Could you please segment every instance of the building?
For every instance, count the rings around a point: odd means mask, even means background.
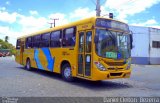
[[[160,29],[153,28],[149,27],[131,26],[130,25],[130,29],[133,33],[133,47],[131,55],[132,57],[132,63],[135,64],[160,64]]]

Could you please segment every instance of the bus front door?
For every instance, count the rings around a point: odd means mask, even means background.
[[[19,61],[20,59],[20,64],[23,64],[23,58],[24,46],[24,41],[21,41],[20,50],[20,57]]]
[[[92,61],[92,55],[91,51],[93,50],[91,50],[92,46],[91,48],[92,44],[91,46],[92,40],[92,31],[80,31],[79,34],[79,43],[78,58],[78,76],[80,76],[88,78],[91,76],[91,71],[92,63],[91,65]]]

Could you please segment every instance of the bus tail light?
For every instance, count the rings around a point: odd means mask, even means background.
[[[99,62],[94,62],[94,63],[99,70],[104,71],[107,69]]]

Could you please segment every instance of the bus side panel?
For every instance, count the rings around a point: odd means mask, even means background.
[[[20,50],[17,49],[16,51],[15,60],[16,62],[20,64]]]
[[[40,61],[44,63],[43,64],[45,70],[53,72],[54,68],[55,61],[55,57],[53,55],[52,57],[52,53],[50,49],[50,48],[41,48],[42,54],[40,58],[43,59]]]
[[[50,50],[53,58],[56,58],[54,59],[55,61],[53,71],[53,72],[60,73],[61,71],[61,64],[64,60],[69,62],[71,66],[72,70],[72,76],[76,76],[76,68],[77,64],[76,66],[77,60],[76,53],[76,49],[72,48],[74,49],[66,48],[60,48],[62,49],[58,48],[51,48]]]
[[[54,58],[53,72],[60,73],[60,62],[62,58],[61,54],[62,56],[62,52],[61,48],[50,48],[50,50],[52,58]]]
[[[29,58],[31,63],[31,67],[36,68],[37,68],[36,63],[34,59],[34,49],[26,49],[24,50],[24,54],[23,58],[24,56],[23,62],[25,66],[26,64],[27,58]]]
[[[43,70],[48,71],[52,71],[52,67],[54,67],[52,65],[50,66],[47,65],[53,62],[51,61],[50,60],[51,56],[49,56],[50,54],[49,48],[34,48],[36,49],[32,49],[31,51],[29,49],[29,52],[32,52],[33,53],[27,56],[31,59],[31,63],[32,67]]]

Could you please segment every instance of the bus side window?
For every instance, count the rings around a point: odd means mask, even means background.
[[[50,47],[61,47],[61,31],[60,30],[58,31],[53,31],[51,34],[51,41],[50,39],[51,43],[50,41]]]
[[[20,39],[18,39],[16,45],[16,49],[20,49],[20,41],[21,43]]]
[[[86,52],[90,53],[91,51],[91,44],[92,36],[92,32],[90,31],[89,30],[86,34]]]
[[[31,48],[32,48],[32,37],[28,37],[26,40],[25,47],[26,49]]]
[[[75,46],[76,38],[76,28],[74,27],[70,28],[64,30],[63,41],[63,45],[64,47]]]
[[[42,40],[40,42],[40,47],[49,47],[50,36],[50,32],[48,33],[42,34]]]
[[[33,36],[32,41],[33,39],[33,48],[39,48],[39,46],[41,39],[41,35],[35,35],[37,36]]]

